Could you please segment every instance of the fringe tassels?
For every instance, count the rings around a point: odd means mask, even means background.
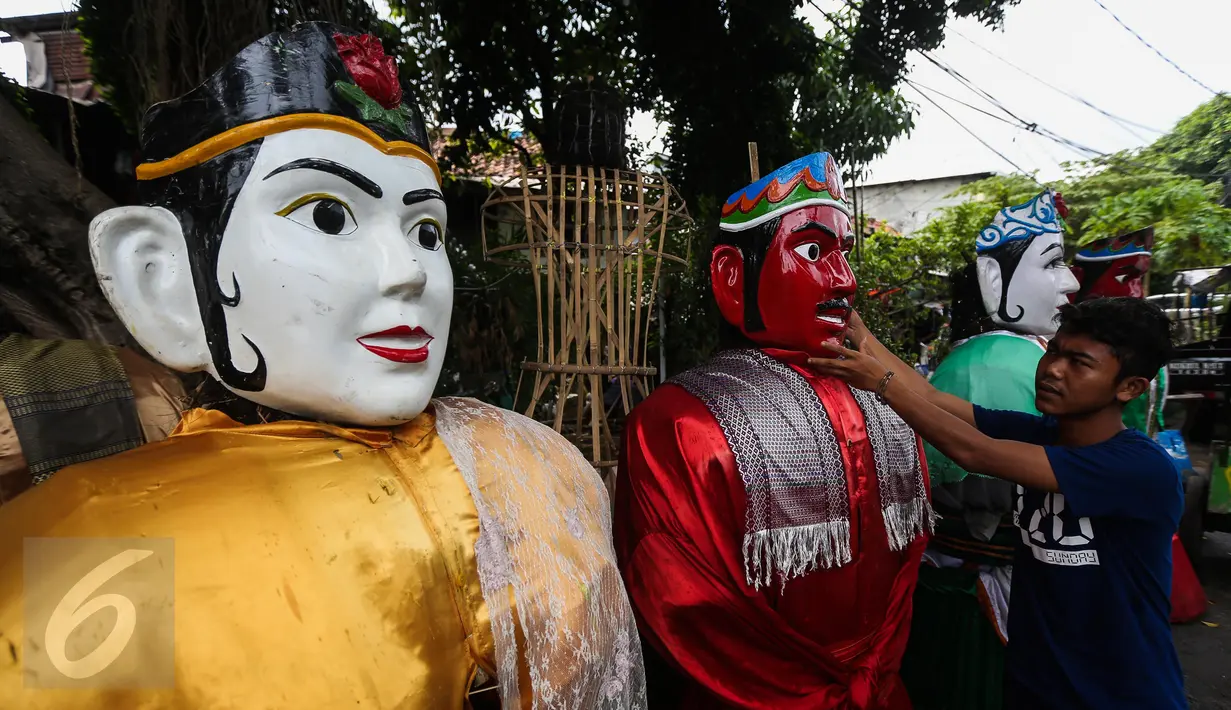
[[[931,533],[934,528],[936,514],[925,498],[916,498],[906,502],[890,504],[882,509],[883,516],[890,549],[899,552],[925,531]]]
[[[776,575],[781,584],[819,568],[828,568],[845,564],[851,560],[850,537],[850,524],[847,519],[812,525],[770,529],[747,533],[744,538],[743,553],[747,583],[755,589],[770,585]]]

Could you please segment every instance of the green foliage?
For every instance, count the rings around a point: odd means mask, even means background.
[[[1126,168],[1111,162],[1112,167],[1072,181],[1065,186],[1065,196],[1077,209],[1077,214],[1070,222],[1075,240],[1079,244],[1153,225],[1156,231],[1152,270],[1157,272],[1224,264],[1231,253],[1231,210],[1219,205],[1223,187],[1217,182],[1207,183],[1192,177],[1136,165]]]
[[[712,293],[709,271],[710,236],[716,228],[720,205],[716,200],[707,197],[690,206],[690,211],[695,220],[695,227],[691,233],[691,250],[688,267],[669,272],[664,276],[662,288],[666,318],[667,339],[665,344],[668,376],[676,374],[708,359],[717,350],[720,318]]]
[[[974,258],[974,237],[1004,205],[1022,203],[1041,189],[1031,178],[1019,175],[993,177],[963,185],[953,194],[968,196],[968,200],[947,208],[912,236],[905,237],[884,228],[877,229],[865,238],[861,258],[856,261],[856,272],[861,292],[856,304],[865,321],[892,350],[909,363],[918,358],[920,344],[935,338],[944,322],[936,307],[947,307],[951,299],[948,275]],[[869,292],[877,292],[877,297],[869,297]]]
[[[882,226],[877,226],[864,240],[862,254],[853,266],[860,289],[855,304],[865,322],[892,351],[909,363],[918,358],[920,343],[933,338],[944,320],[937,309],[949,302],[949,274],[965,264],[970,245],[966,239],[957,238],[958,231],[938,230],[906,237]],[[964,224],[980,218],[962,210],[953,216],[955,223]]]
[[[32,120],[32,113],[25,98],[26,88],[14,80],[5,75],[0,74],[0,100],[7,100],[15,107],[22,116],[28,120]]]
[[[849,57],[849,65],[854,76],[867,79],[882,90],[891,90],[906,75],[906,55],[912,50],[927,51],[939,47],[943,41],[946,15],[950,13],[957,17],[972,17],[987,25],[999,25],[1007,6],[1016,4],[1021,0],[915,0],[909,3],[890,0],[865,0],[858,5],[858,23]],[[848,6],[854,7],[852,0],[847,0]]]
[[[403,32],[402,72],[423,88],[423,99],[440,122],[456,124],[451,161],[465,163],[466,154],[493,142],[509,142],[508,131],[516,123],[541,140],[556,133],[551,106],[566,85],[590,79],[620,91],[629,107],[652,111],[668,125],[666,171],[691,205],[703,198],[722,199],[748,181],[747,143],[757,141],[763,172],[814,150],[830,150],[845,164],[863,166],[911,127],[911,107],[888,86],[851,71],[848,40],[865,16],[879,24],[882,50],[892,45],[900,56],[912,48],[933,48],[950,11],[944,2],[875,1],[868,5],[892,5],[894,12],[840,13],[841,28],[820,39],[798,13],[802,0],[683,0],[667,3],[644,0],[511,0],[495,4],[473,0],[392,0],[391,6]],[[953,5],[956,13],[995,22],[1000,8],[1014,0],[964,0]]]
[[[1231,254],[1231,210],[1221,205],[1225,190],[1219,176],[1231,170],[1231,99],[1219,95],[1177,123],[1175,129],[1144,149],[1122,152],[1067,166],[1066,177],[1049,185],[1062,194],[1068,207],[1066,241],[1070,252],[1091,241],[1154,225],[1153,274],[1164,276],[1173,270],[1225,264]],[[919,321],[931,322],[931,315],[917,305],[944,293],[943,280],[913,274],[913,264],[934,264],[937,272],[948,272],[974,256],[974,237],[1003,206],[1024,203],[1043,188],[1030,176],[1014,174],[987,178],[959,188],[954,194],[968,199],[943,209],[910,239],[879,232],[866,239],[863,265],[859,273],[861,286],[882,288],[911,279],[912,289],[888,297],[884,303],[866,303],[865,320],[903,353],[908,339],[902,335],[921,330]]]
[[[1196,177],[1211,179],[1231,174],[1231,96],[1220,94],[1179,121],[1170,133],[1163,136],[1143,152],[1143,159],[1176,172]]]
[[[1154,272],[1163,272],[1225,263],[1231,251],[1231,211],[1218,203],[1223,194],[1222,183],[1172,171],[1160,163],[1158,144],[1172,145],[1177,155],[1185,153],[1175,141],[1175,134],[1167,134],[1155,144],[1139,152],[1123,152],[1068,166],[1066,178],[1049,185],[1061,193],[1069,209],[1066,238],[1070,251],[1091,241],[1153,225],[1155,229]],[[965,202],[944,209],[919,232],[930,238],[964,243],[972,254],[974,236],[1003,206],[1022,203],[1043,188],[1032,178],[1017,174],[993,177],[963,186],[955,194],[969,197]],[[1208,145],[1210,136],[1195,136],[1191,144]]]
[[[470,154],[492,142],[509,142],[509,129],[516,123],[540,140],[555,135],[557,118],[549,108],[570,85],[591,79],[635,96],[632,74],[636,71],[627,3],[584,0],[507,0],[497,3],[480,0],[390,0],[390,7],[400,24],[403,42],[401,54],[403,77],[423,88],[421,99],[439,123],[454,123],[455,144],[447,156],[450,163],[465,165]]]

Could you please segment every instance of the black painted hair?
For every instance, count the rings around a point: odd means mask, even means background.
[[[976,263],[972,262],[950,274],[951,294],[951,331],[953,340],[966,339],[987,329],[989,314],[986,310],[978,280]],[[1015,323],[1024,316],[1024,310],[1020,305],[1016,306],[1016,314],[1010,314],[1008,300],[1009,286],[1025,252],[1033,241],[1034,237],[1013,241],[978,255],[993,258],[998,262],[1002,276],[1000,304],[996,315],[1005,323]]]
[[[197,166],[185,169],[166,177],[141,183],[144,203],[166,208],[177,217],[183,230],[199,308],[212,360],[220,379],[237,391],[260,391],[264,389],[267,372],[265,360],[259,348],[246,335],[242,336],[257,357],[257,366],[249,373],[234,367],[224,308],[237,306],[241,299],[241,287],[234,273],[225,289],[217,277],[219,255],[224,233],[236,200],[250,172],[262,142],[258,139],[227,152]]]
[[[714,247],[725,245],[733,246],[739,249],[743,263],[744,303],[744,329],[748,332],[757,332],[766,329],[759,306],[759,282],[765,259],[782,219],[778,217],[754,227],[736,232],[720,230],[713,240]],[[711,261],[713,258],[713,250],[711,250]]]
[[[1174,324],[1159,307],[1143,299],[1126,297],[1095,299],[1076,304],[1065,305],[1060,310],[1061,333],[1068,335],[1084,335],[1107,345],[1121,364],[1117,381],[1130,377],[1153,378],[1161,368],[1169,362],[1174,352]]]
[[[1104,261],[1078,262],[1075,266],[1081,270],[1079,289],[1076,294],[1074,302],[1079,303],[1087,300],[1090,290],[1099,279],[1115,263],[1114,259]]]
[[[949,277],[951,290],[950,321],[951,337],[954,341],[966,339],[985,331],[988,326],[988,319],[980,291],[975,263],[971,262],[952,272]]]

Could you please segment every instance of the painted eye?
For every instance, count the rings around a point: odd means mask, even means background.
[[[416,225],[412,230],[410,236],[419,246],[430,251],[434,251],[439,250],[443,242],[443,235],[439,224],[431,220],[426,220]]]
[[[343,202],[328,195],[310,195],[301,198],[277,213],[296,223],[319,232],[330,235],[346,235],[354,232],[358,227],[349,207]]]
[[[821,253],[821,249],[819,244],[815,242],[810,242],[795,247],[793,251],[809,262],[815,262],[819,260]]]

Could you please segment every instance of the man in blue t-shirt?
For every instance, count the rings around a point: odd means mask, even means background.
[[[1014,517],[1021,534],[1012,579],[1006,671],[1005,708],[1167,710],[1187,708],[1182,673],[1170,631],[1171,542],[1183,510],[1182,483],[1168,453],[1141,432],[1123,427],[1121,413],[1124,406],[1142,393],[1172,354],[1172,324],[1160,309],[1139,298],[1106,298],[1061,308],[1061,326],[1036,369],[1036,407],[1044,416],[984,409],[935,389],[880,344],[854,315],[848,336],[859,351],[833,346],[842,358],[809,361],[815,369],[876,393],[926,440],[965,470],[1018,483]]]

